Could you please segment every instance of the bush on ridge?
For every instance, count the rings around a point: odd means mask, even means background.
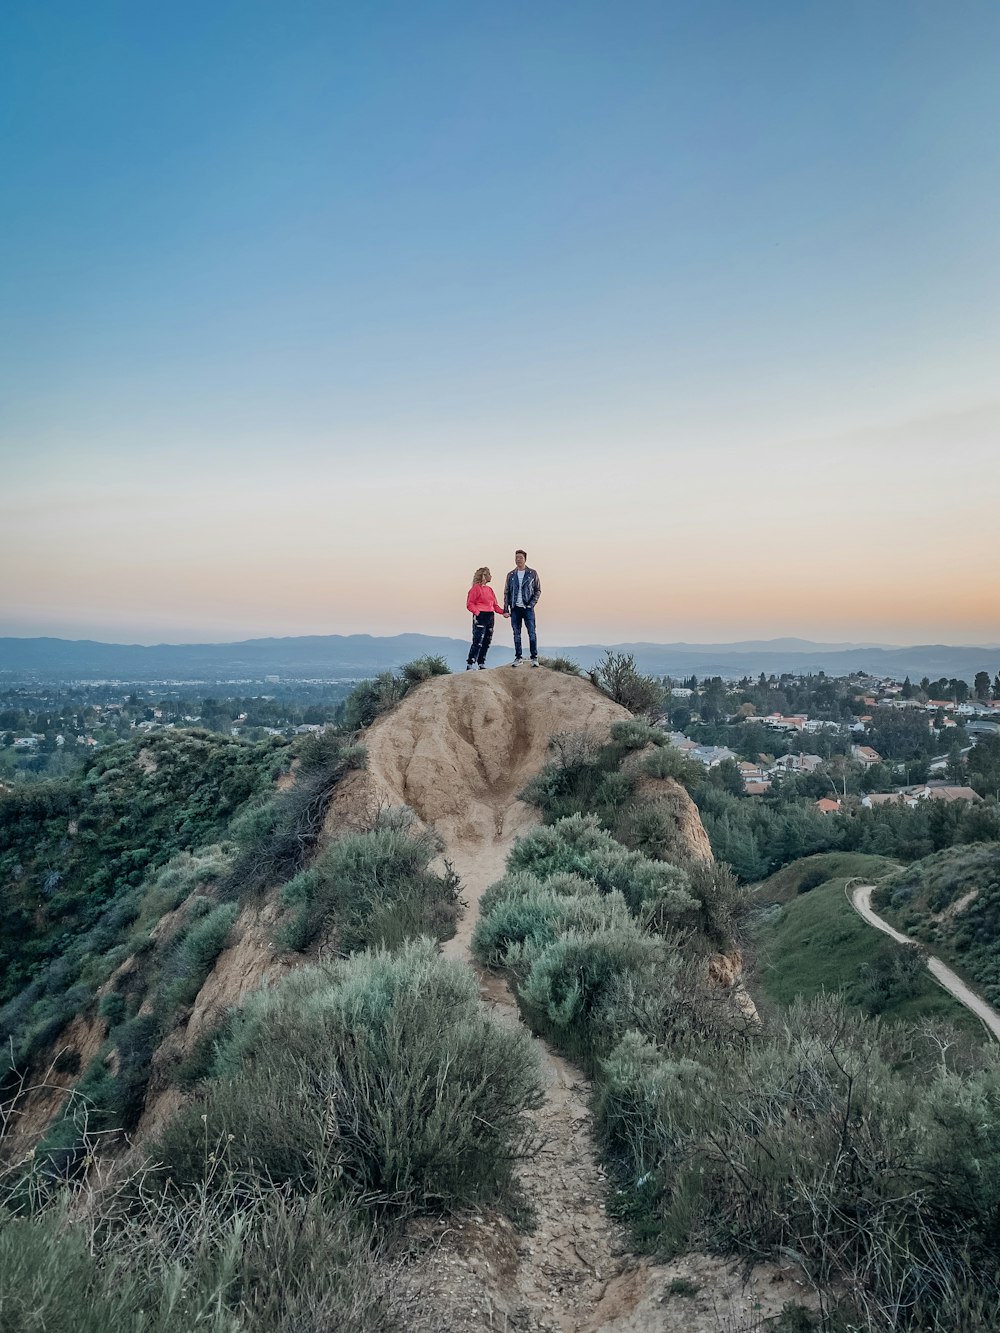
[[[397,952],[371,951],[331,965],[299,968],[273,989],[258,992],[234,1018],[229,1036],[220,1045],[213,1070],[195,1103],[184,1109],[165,1131],[158,1149],[171,1179],[186,1192],[205,1179],[205,1143],[224,1143],[228,1170],[238,1179],[267,1178],[306,1193],[326,1179],[346,1194],[385,1206],[436,1210],[512,1199],[514,1163],[526,1144],[525,1110],[540,1101],[538,1058],[527,1034],[495,1025],[480,1007],[475,976],[467,967],[440,959],[431,940],[406,942]]]

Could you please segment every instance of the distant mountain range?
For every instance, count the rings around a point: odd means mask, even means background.
[[[416,634],[392,636],[340,635],[253,639],[237,643],[130,645],[52,638],[0,638],[0,681],[18,677],[52,681],[109,679],[127,681],[262,681],[267,675],[289,678],[355,679],[390,670],[424,654],[442,654],[454,670],[463,667],[468,645],[465,640]],[[925,645],[907,647],[873,644],[818,643],[795,638],[714,644],[664,643],[591,644],[559,647],[543,644],[543,654],[567,656],[585,668],[597,662],[608,648],[633,654],[640,671],[657,675],[738,677],[745,675],[818,672],[841,676],[857,670],[898,678],[955,677],[971,681],[978,670],[1000,670],[1000,647]],[[510,646],[497,643],[491,651],[490,663],[498,666],[513,659]]]

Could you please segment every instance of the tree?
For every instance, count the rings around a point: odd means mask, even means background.
[[[957,785],[963,785],[966,778],[966,770],[965,761],[957,744],[952,744],[949,750],[946,768],[946,775],[948,779]]]
[[[658,679],[640,674],[637,670],[633,655],[607,650],[603,658],[590,673],[591,679],[603,692],[633,713],[652,716],[660,712],[664,699],[663,688]]]
[[[982,738],[970,752],[967,765],[969,782],[980,795],[994,797],[1000,801],[1000,735]]]
[[[709,782],[713,785],[718,786],[733,796],[742,796],[744,792],[744,785],[740,771],[736,762],[731,759],[727,759],[709,769],[707,776]]]
[[[912,684],[908,675],[907,675],[904,680],[901,690],[900,698],[908,700],[913,699],[914,691]]]
[[[990,679],[988,671],[980,671],[975,674],[974,683],[974,692],[977,699],[981,701],[985,701],[989,698],[990,690]]]
[[[885,759],[904,760],[921,756],[930,752],[931,740],[925,716],[920,710],[908,709],[897,710],[882,708],[877,711],[869,730],[871,744]]]

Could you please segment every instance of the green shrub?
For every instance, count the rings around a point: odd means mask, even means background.
[[[654,716],[662,712],[665,695],[662,685],[654,678],[638,673],[633,655],[608,650],[604,657],[590,673],[591,678],[598,687],[613,700],[633,713]]]
[[[651,745],[661,748],[667,747],[667,738],[662,728],[654,726],[638,717],[626,720],[616,721],[611,725],[610,732],[612,741],[625,753],[642,750]]]
[[[346,836],[331,843],[306,870],[284,886],[281,901],[297,910],[280,924],[279,944],[301,950],[324,932],[334,930],[339,947],[345,951],[380,945],[391,947],[425,933],[443,941],[453,935],[458,909],[458,879],[447,870],[443,875],[430,871],[430,863],[440,849],[431,833],[402,827],[388,827]]]
[[[836,1002],[826,999],[795,1009],[788,1023],[757,1041],[727,1044],[701,1059],[696,1051],[680,1056],[638,1032],[626,1033],[601,1066],[597,1110],[601,1133],[622,1175],[622,1209],[645,1238],[669,1254],[703,1246],[753,1257],[793,1250],[819,1284],[851,1292],[865,1327],[891,1326],[930,1330],[990,1328],[987,1312],[1000,1293],[1000,1270],[993,1240],[1000,1201],[1000,1068],[994,1059],[967,1076],[926,1065],[916,1078],[906,1068],[917,1053],[900,1033],[850,1014]]]
[[[518,956],[521,965],[568,929],[594,929],[629,920],[628,909],[621,894],[598,895],[592,891],[579,895],[553,892],[547,885],[513,895],[496,903],[487,916],[481,913],[473,933],[472,950],[477,959],[487,967],[504,967],[512,945],[530,946],[528,950],[520,949]]]
[[[680,750],[665,744],[658,749],[642,756],[638,766],[640,772],[652,778],[660,780],[671,778],[679,782],[689,790],[702,784],[705,776],[703,767],[695,761],[688,759]]]
[[[304,952],[310,944],[309,913],[308,904],[302,904],[280,921],[275,927],[273,937],[276,947],[283,951],[295,953]]]
[[[625,846],[651,859],[662,860],[674,858],[685,859],[681,853],[687,847],[679,848],[678,823],[672,811],[664,801],[630,804],[623,809],[614,826],[614,837]]]
[[[621,891],[633,911],[640,911],[646,903],[660,900],[665,891],[672,889],[684,890],[688,882],[688,872],[677,867],[656,861],[621,846],[601,826],[595,815],[572,815],[554,824],[533,829],[516,843],[508,857],[508,872],[528,871],[543,879],[558,873],[571,873],[592,881],[601,892]]]
[[[526,870],[542,878],[558,873],[576,873],[587,879],[588,856],[613,852],[616,847],[614,839],[602,828],[596,816],[576,814],[560,820],[553,825],[535,828],[517,840],[507,858],[508,873]]]
[[[450,669],[444,657],[440,655],[427,655],[416,659],[404,665],[401,669],[401,673],[404,679],[411,684],[416,684],[435,676],[450,674]]]
[[[191,1091],[197,1084],[210,1075],[215,1063],[218,1046],[230,1031],[234,1009],[228,1009],[222,1018],[208,1029],[200,1033],[188,1054],[169,1070],[170,1082],[186,1091]]]
[[[608,772],[601,777],[594,790],[594,801],[601,813],[602,820],[610,824],[633,799],[635,784],[634,779],[628,774],[620,772]]]
[[[434,676],[450,673],[444,657],[428,655],[406,664],[395,674],[385,671],[372,679],[358,683],[345,702],[344,709],[345,726],[355,731],[369,726],[380,716],[398,705],[413,686]]]
[[[326,732],[316,740],[317,748],[294,785],[247,809],[232,825],[231,834],[239,849],[236,861],[220,890],[221,897],[236,899],[290,879],[304,868],[318,842],[325,820],[327,808],[337,785],[346,774],[365,765],[367,757],[364,748],[326,740]]]
[[[622,975],[656,966],[663,958],[664,948],[661,942],[643,933],[630,917],[625,916],[609,926],[596,929],[570,930],[536,953],[524,979],[517,989],[518,1003],[525,1011],[533,1027],[553,1040],[563,1051],[582,1060],[586,1067],[591,1065],[592,1039],[589,1027],[617,978]]]
[[[216,959],[223,949],[240,910],[237,903],[210,905],[205,913],[197,913],[194,923],[177,936],[163,975],[164,983],[157,998],[157,1011],[165,1022],[178,1009],[193,1002]]]
[[[530,872],[522,871],[509,874],[488,887],[481,896],[479,903],[479,920],[486,919],[499,902],[534,893],[543,889],[549,893],[578,896],[587,894],[596,895],[599,891],[593,882],[571,873],[550,875],[544,881]]]
[[[205,1180],[206,1143],[226,1143],[227,1170],[238,1180],[262,1178],[308,1193],[323,1179],[346,1192],[388,1205],[435,1210],[511,1197],[513,1167],[528,1129],[523,1112],[540,1101],[538,1060],[527,1034],[493,1023],[480,1007],[476,979],[467,967],[439,959],[431,941],[406,943],[398,953],[364,953],[332,966],[300,968],[273,989],[258,992],[233,1019],[232,1035],[219,1046],[214,1079],[165,1131],[157,1154],[178,1186],[187,1192]]]
[[[298,774],[304,776],[322,772],[332,779],[344,769],[363,768],[367,758],[363,748],[346,744],[343,736],[330,726],[321,731],[308,734],[297,744]]]
[[[563,656],[547,657],[541,656],[539,660],[542,666],[559,673],[582,677],[583,672],[577,663]]]
[[[110,992],[101,999],[98,1009],[99,1015],[107,1021],[110,1028],[121,1022],[124,1017],[126,1008],[126,1000],[124,995],[118,992]]]

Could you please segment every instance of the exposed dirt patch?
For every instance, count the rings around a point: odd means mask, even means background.
[[[684,857],[712,864],[714,859],[708,835],[701,821],[696,805],[684,787],[673,778],[658,779],[644,774],[637,783],[636,794],[643,803],[662,807],[676,828],[669,850],[672,856]]]
[[[969,890],[940,912],[932,915],[930,919],[936,923],[940,923],[950,920],[964,912],[978,896],[979,892],[978,887]]]
[[[152,751],[146,748],[142,748],[138,753],[137,758],[137,762],[145,774],[149,775],[155,773],[158,767],[156,758]]]
[[[763,1296],[774,1285],[762,1268],[746,1287],[719,1261],[697,1256],[669,1265],[655,1265],[630,1253],[624,1232],[606,1213],[608,1186],[591,1133],[590,1085],[580,1072],[538,1041],[547,1094],[535,1117],[537,1153],[518,1168],[519,1183],[536,1216],[533,1233],[520,1235],[506,1219],[489,1212],[450,1223],[422,1224],[414,1236],[418,1256],[398,1279],[412,1333],[496,1329],[567,1333],[596,1333],[600,1330],[718,1330],[720,1311],[779,1310],[797,1289],[788,1280],[770,1308]],[[407,804],[443,838],[446,856],[461,877],[468,907],[456,937],[443,946],[445,955],[471,962],[469,944],[482,892],[503,874],[505,858],[517,834],[537,820],[537,813],[517,799],[517,793],[548,759],[548,740],[556,731],[589,729],[605,741],[613,722],[629,715],[584,681],[544,671],[501,671],[454,677],[418,691],[368,734],[369,768],[364,785],[367,798]],[[712,857],[697,813],[683,789],[671,781],[670,799],[683,816],[678,826],[692,834],[677,847],[685,858]],[[502,979],[478,970],[482,997],[499,1023],[520,1024],[516,1003]],[[671,1279],[688,1276],[694,1263],[703,1267],[696,1296],[684,1299],[667,1295]]]
[[[155,1052],[145,1107],[134,1137],[138,1141],[156,1134],[185,1099],[171,1081],[171,1073],[178,1063],[191,1055],[199,1038],[208,1034],[222,1021],[229,1010],[240,1007],[252,993],[262,986],[272,984],[302,960],[293,955],[282,954],[273,943],[272,935],[279,908],[272,899],[260,904],[249,904],[244,907],[232,930],[233,944],[222,951],[201,988],[184,1023],[168,1035]]]
[[[76,1016],[66,1026],[52,1045],[45,1063],[36,1064],[25,1079],[24,1089],[10,1109],[3,1140],[3,1155],[6,1160],[15,1161],[39,1140],[64,1105],[72,1089],[100,1049],[107,1034],[107,1023],[99,1015],[92,1018]],[[60,1066],[74,1056],[73,1072],[61,1072]]]

